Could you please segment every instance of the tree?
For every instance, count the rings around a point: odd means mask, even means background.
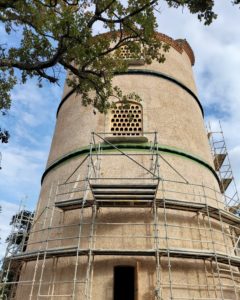
[[[11,103],[10,91],[18,82],[25,83],[29,78],[36,77],[41,87],[43,80],[56,84],[63,69],[67,70],[71,76],[68,79],[68,84],[77,93],[81,93],[83,105],[91,104],[101,112],[106,112],[115,98],[125,101],[132,99],[140,100],[136,94],[123,95],[120,89],[112,84],[113,74],[126,70],[128,66],[126,61],[117,57],[117,52],[123,45],[127,46],[134,57],[142,57],[149,64],[153,58],[160,62],[164,62],[164,52],[169,48],[157,39],[155,33],[157,25],[154,13],[161,0],[130,0],[126,1],[116,0],[0,0],[0,21],[8,35],[16,40],[11,46],[0,41],[0,111],[3,115],[10,109]],[[171,8],[187,7],[191,13],[196,14],[207,26],[217,17],[213,10],[214,0],[164,0]],[[7,142],[9,136],[8,132],[0,130],[0,138],[1,142]],[[95,34],[100,31],[109,33],[104,35]],[[235,0],[232,4],[239,4],[240,0]]]
[[[34,214],[35,213],[27,210],[23,210],[12,216],[12,219],[10,223],[13,227],[11,234],[7,237],[6,241],[8,244],[7,248],[8,248],[10,253],[12,254],[16,254],[20,252],[24,252],[26,249],[29,234],[31,227]]]
[[[6,130],[4,129],[3,131],[0,127],[0,141],[3,143],[7,143],[10,136],[9,132]],[[0,168],[1,170],[1,166]]]

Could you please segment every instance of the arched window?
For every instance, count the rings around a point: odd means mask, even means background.
[[[112,109],[111,112],[110,130],[113,135],[116,136],[141,136],[143,132],[142,110],[142,106],[138,103],[134,102],[130,102],[127,106],[123,104],[119,101],[116,105],[116,108]]]

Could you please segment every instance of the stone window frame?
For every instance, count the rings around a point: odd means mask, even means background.
[[[143,134],[143,109],[142,105],[138,102],[133,101],[129,101],[129,108],[125,107],[123,103],[121,102],[117,102],[116,104],[116,108],[112,108],[110,112],[111,113],[110,118],[110,131],[113,137],[114,136],[142,136]]]

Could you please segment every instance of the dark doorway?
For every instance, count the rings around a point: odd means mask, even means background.
[[[135,295],[134,294],[135,272],[135,268],[131,266],[117,266],[115,267],[114,268],[114,300],[134,300]]]

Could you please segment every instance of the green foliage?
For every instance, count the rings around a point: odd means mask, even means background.
[[[215,14],[213,10],[215,0],[180,0],[176,1],[174,0],[170,0],[168,1],[167,1],[170,7],[174,7],[177,8],[181,6],[183,7],[187,7],[192,14],[197,14],[197,16],[200,21],[204,21],[205,26],[206,25],[210,25],[215,18],[216,20],[217,15]]]
[[[112,83],[114,73],[126,70],[129,66],[126,61],[116,56],[117,50],[126,44],[134,57],[141,57],[149,64],[154,59],[164,63],[164,53],[169,48],[157,39],[154,33],[157,27],[155,13],[155,8],[162,1],[158,0],[130,0],[126,1],[114,0],[0,0],[0,24],[4,26],[5,30],[10,37],[19,33],[19,40],[11,46],[0,42],[0,110],[4,115],[11,105],[10,91],[16,83],[25,83],[29,78],[36,77],[41,87],[43,78],[52,83],[57,83],[63,68],[69,72],[69,77],[67,82],[76,92],[81,94],[83,105],[92,105],[101,112],[106,112],[113,104],[116,99],[127,101],[134,98],[139,101],[137,95],[124,95]],[[185,7],[206,24],[210,24],[217,15],[213,12],[214,0],[163,0],[171,7]],[[108,32],[108,34],[98,35],[94,34],[97,30],[101,32]],[[239,4],[239,0],[235,0],[232,4]]]
[[[8,140],[10,136],[9,132],[6,130],[2,130],[0,127],[0,141],[3,143],[8,143]]]

